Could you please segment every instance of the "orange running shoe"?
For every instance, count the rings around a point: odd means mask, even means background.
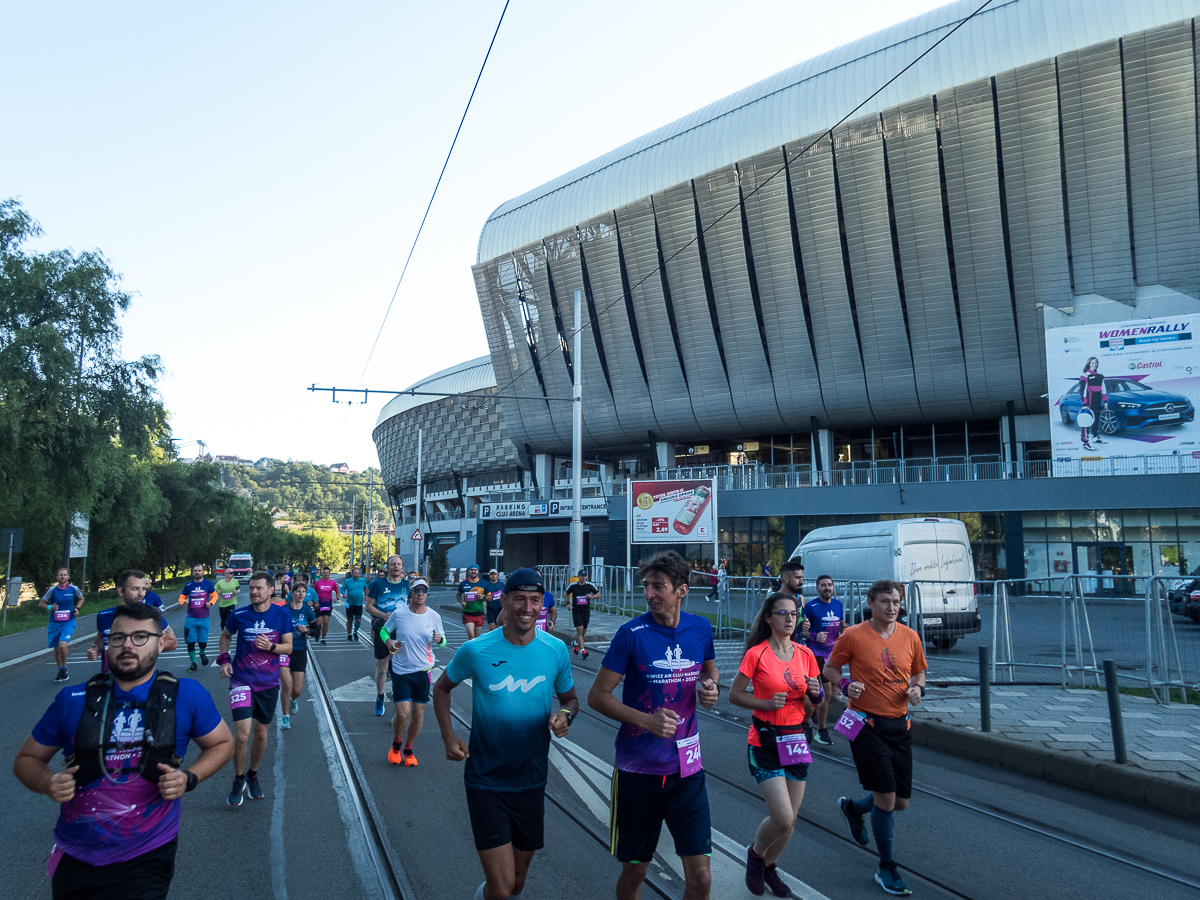
[[[407,764],[403,759],[402,750],[393,744],[389,749],[387,756],[389,763],[397,764],[398,765],[402,763]]]
[[[407,767],[415,767],[418,765],[418,761],[411,749],[405,749],[404,754],[403,765]]]

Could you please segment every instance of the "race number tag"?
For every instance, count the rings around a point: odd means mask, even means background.
[[[245,708],[250,706],[252,701],[250,687],[241,685],[232,685],[230,691],[230,708],[233,709]]]
[[[701,770],[702,766],[701,751],[698,734],[676,741],[679,755],[681,777],[687,777]]]
[[[58,609],[53,612],[52,621],[60,623],[69,621],[71,617],[71,610],[69,607],[65,609]]]
[[[281,668],[287,668],[290,663],[290,656],[282,654],[278,656],[278,663]]]
[[[848,739],[853,740],[861,730],[865,722],[865,717],[855,711],[847,709],[841,716],[834,726],[835,730],[847,737]]]
[[[202,611],[207,605],[207,599],[204,595],[197,596],[189,596],[189,605],[191,610],[196,611]]]
[[[808,764],[812,762],[811,753],[805,735],[801,733],[792,734],[779,736],[776,741],[779,760],[782,765]]]

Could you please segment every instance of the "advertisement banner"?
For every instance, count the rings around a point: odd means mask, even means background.
[[[694,480],[690,481],[632,481],[630,485],[631,513],[631,542],[638,544],[686,543],[712,543],[716,535],[715,502],[715,480]]]
[[[1195,339],[1194,316],[1177,316],[1124,322],[1047,329],[1047,371],[1051,424],[1052,456],[1056,463],[1094,462],[1105,458],[1183,454],[1190,456],[1200,449],[1200,426],[1195,421],[1196,404],[1200,399],[1200,350]]]

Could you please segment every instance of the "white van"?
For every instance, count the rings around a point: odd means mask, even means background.
[[[827,573],[837,581],[873,582],[884,578],[902,583],[919,582],[920,604],[926,639],[940,649],[949,649],[962,635],[981,631],[981,621],[974,583],[975,575],[970,544],[965,526],[960,520],[930,517],[894,520],[816,529],[806,535],[790,556],[802,559],[808,583]],[[911,615],[917,605],[908,591],[905,598],[910,627],[919,627]],[[846,616],[857,618],[850,609]]]

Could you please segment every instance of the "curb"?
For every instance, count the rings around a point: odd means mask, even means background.
[[[977,732],[913,717],[912,722],[913,743],[963,758],[1082,790],[1125,803],[1144,807],[1194,821],[1200,821],[1200,784],[1172,774],[1151,773],[1106,761],[1080,758],[995,734]]]

